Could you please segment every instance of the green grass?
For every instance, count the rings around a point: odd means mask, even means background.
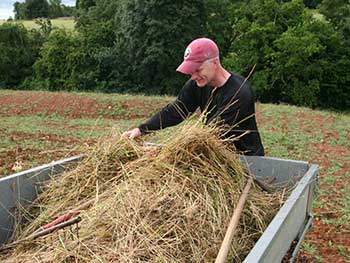
[[[310,243],[306,241],[307,242],[303,242],[302,247],[302,249],[310,255],[311,255],[314,261],[318,263],[324,262],[323,258],[320,255],[319,257],[319,252],[315,246],[314,246]]]
[[[22,136],[27,137],[25,141],[20,142],[22,147],[26,147],[31,146],[35,149],[41,149],[45,146],[50,146],[48,141],[46,144],[44,139],[45,135],[54,135],[58,138],[70,138],[80,140],[96,139],[109,133],[113,126],[116,130],[122,131],[135,125],[141,121],[140,119],[118,121],[114,121],[110,119],[72,119],[65,117],[51,115],[46,117],[33,116],[25,117],[5,117],[1,118],[1,123],[0,127],[6,126],[6,133],[10,135],[18,133]],[[17,141],[6,138],[0,141],[0,151],[9,150],[18,146]]]
[[[339,252],[347,261],[347,263],[350,258],[350,248],[348,245],[347,247],[340,245],[338,245],[337,248]]]
[[[75,23],[74,19],[64,19],[59,18],[55,19],[51,19],[52,26],[55,27],[64,28],[70,30],[74,30]],[[17,21],[12,22],[15,23],[21,23],[28,29],[37,29],[41,27],[37,24],[36,24],[34,20],[19,20]],[[6,22],[5,20],[0,20],[0,25]]]
[[[0,90],[0,97],[9,97],[13,101],[22,100],[22,104],[10,103],[3,103],[0,109],[0,159],[6,160],[6,164],[0,168],[0,177],[14,172],[10,169],[16,160],[23,160],[23,169],[49,162],[53,159],[62,158],[63,154],[59,151],[57,156],[54,154],[46,156],[41,153],[48,151],[53,152],[57,150],[67,149],[67,152],[87,142],[93,143],[97,139],[110,133],[112,129],[119,133],[139,124],[152,114],[158,108],[172,100],[174,97],[164,96],[150,96],[119,94],[112,95],[97,93],[54,93]],[[89,108],[79,106],[79,100],[92,102],[95,109],[94,117],[88,115]],[[61,96],[61,103],[65,103],[65,99],[70,99],[73,103],[59,105],[54,109],[50,108],[52,103],[56,103],[56,95]],[[79,116],[71,116],[77,110]],[[44,103],[48,108],[41,107]],[[36,110],[39,106],[40,110]]]

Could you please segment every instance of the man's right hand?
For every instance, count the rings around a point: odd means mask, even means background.
[[[142,135],[140,129],[138,128],[134,128],[134,129],[127,131],[125,131],[122,135],[122,137],[126,137],[130,139],[134,139]]]

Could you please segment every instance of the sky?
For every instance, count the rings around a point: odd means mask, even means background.
[[[14,17],[13,10],[13,5],[16,1],[20,2],[24,2],[24,0],[0,0],[0,19],[7,19],[11,16],[12,17]],[[77,0],[61,0],[62,4],[63,4],[67,6],[74,6],[76,1]]]

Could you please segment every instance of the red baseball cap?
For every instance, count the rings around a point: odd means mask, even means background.
[[[210,39],[206,38],[199,38],[192,41],[187,47],[184,54],[184,60],[176,70],[176,71],[180,72],[184,74],[191,74],[199,68],[202,64],[205,61],[219,56],[219,50],[215,42]]]

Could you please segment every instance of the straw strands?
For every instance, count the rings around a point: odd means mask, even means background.
[[[0,257],[5,262],[213,262],[218,252],[231,216],[247,180],[246,173],[230,144],[219,139],[218,130],[210,126],[204,126],[200,122],[186,125],[165,142],[164,146],[156,156],[147,156],[136,142],[121,138],[102,140],[94,148],[87,151],[87,156],[75,169],[55,178],[47,185],[46,190],[35,203],[30,215],[30,224],[15,237],[22,238],[33,232],[40,226],[86,202],[92,200],[79,214],[82,218],[78,233],[74,228],[61,230],[57,232],[20,245]],[[232,250],[229,256],[231,261],[240,262],[245,257],[276,212],[281,204],[282,197],[277,193],[269,194],[254,186],[251,190],[232,245]]]

